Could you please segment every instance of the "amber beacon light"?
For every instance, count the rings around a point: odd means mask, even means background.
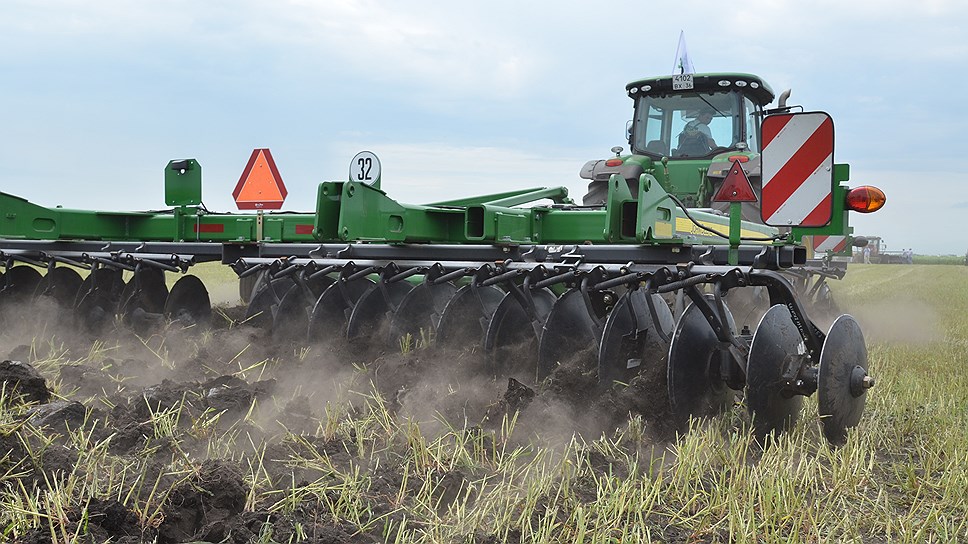
[[[848,209],[862,213],[871,213],[880,210],[884,205],[886,201],[886,196],[884,192],[878,188],[871,186],[862,186],[850,190],[847,194],[846,199],[846,204]]]

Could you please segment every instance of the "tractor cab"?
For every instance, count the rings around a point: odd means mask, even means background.
[[[584,205],[597,206],[604,200],[607,179],[617,172],[626,178],[633,195],[637,193],[638,178],[644,172],[651,172],[666,191],[674,195],[690,207],[713,207],[710,199],[735,160],[739,160],[758,194],[760,177],[760,127],[764,107],[775,99],[772,89],[758,77],[750,74],[722,73],[718,74],[682,74],[638,80],[628,84],[625,89],[634,102],[634,114],[627,132],[631,153],[623,156],[620,148],[613,148],[616,156],[606,160],[589,161],[582,169],[580,177],[591,180],[588,193],[583,200]],[[756,203],[744,206],[743,219],[760,222]]]
[[[759,127],[763,107],[771,102],[774,96],[772,90],[756,76],[745,74],[686,74],[636,81],[627,86],[628,95],[635,101],[635,111],[629,136],[629,141],[633,153],[660,159],[664,157],[674,160],[713,158],[716,154],[731,150],[759,153]]]

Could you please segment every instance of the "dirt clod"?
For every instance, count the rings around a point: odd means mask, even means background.
[[[246,493],[240,469],[229,462],[218,460],[208,460],[203,463],[195,475],[186,482],[172,490],[165,507],[165,519],[159,528],[158,542],[171,544],[193,540],[205,540],[202,529],[208,527],[207,533],[218,533],[218,522],[224,522],[241,513],[245,505]]]
[[[50,393],[46,385],[46,379],[32,366],[25,362],[10,360],[5,360],[0,363],[0,383],[8,396],[20,396],[25,402],[46,403],[50,398]]]
[[[38,406],[31,409],[28,413],[29,421],[36,426],[43,427],[49,426],[61,431],[65,425],[69,428],[76,429],[82,426],[85,422],[87,409],[80,402],[74,401],[56,401]]]

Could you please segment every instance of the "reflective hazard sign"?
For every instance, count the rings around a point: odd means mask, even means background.
[[[738,160],[734,160],[731,167],[720,188],[712,200],[716,202],[756,202],[757,198],[751,183],[748,178],[741,164]]]
[[[287,195],[287,191],[270,152],[268,148],[254,149],[244,170],[233,192],[233,197],[239,210],[252,209],[265,209],[276,210],[281,208]]]

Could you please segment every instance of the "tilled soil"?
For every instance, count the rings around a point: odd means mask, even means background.
[[[176,326],[142,337],[127,328],[111,326],[96,336],[62,318],[50,319],[40,309],[28,319],[4,319],[5,332],[0,338],[0,376],[7,419],[0,423],[0,473],[13,474],[2,485],[53,492],[64,482],[87,481],[92,489],[51,517],[57,522],[28,524],[11,532],[16,543],[50,542],[71,534],[85,542],[382,542],[388,527],[406,517],[400,502],[429,485],[438,511],[460,500],[473,504],[467,482],[482,475],[441,467],[410,478],[394,443],[377,446],[372,436],[365,442],[346,421],[354,416],[386,413],[400,421],[416,422],[423,436],[493,433],[516,416],[513,441],[567,442],[576,431],[592,439],[625,423],[631,414],[643,416],[653,441],[671,437],[663,372],[656,370],[625,385],[601,390],[588,353],[576,354],[539,385],[490,376],[481,354],[472,350],[416,349],[408,352],[333,339],[308,346],[273,340],[267,332],[236,323],[241,311],[229,308],[211,331],[181,330]],[[308,500],[286,496],[292,489],[338,483],[333,478],[342,470],[368,472],[370,485],[365,491],[367,515],[384,520],[363,530],[326,497],[336,491],[321,491]],[[130,483],[110,484],[126,492],[110,497],[98,493],[98,482],[116,477],[123,466]],[[588,462],[604,471],[621,475],[623,468],[600,453]],[[101,468],[90,459],[110,460],[110,469]],[[421,519],[409,519],[409,527],[419,526]]]

